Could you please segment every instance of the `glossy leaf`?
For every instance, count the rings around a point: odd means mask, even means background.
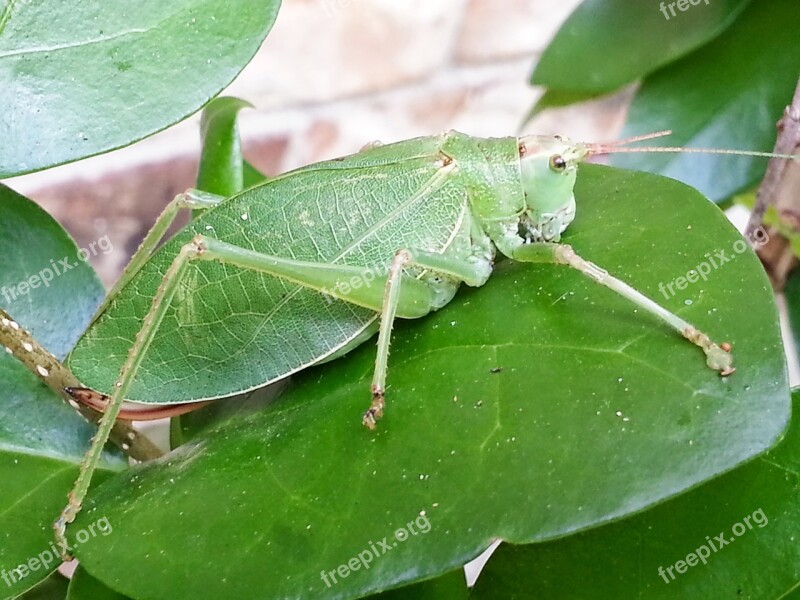
[[[301,373],[284,395],[261,412],[232,419],[201,434],[163,459],[130,470],[97,489],[70,533],[104,514],[114,523],[114,533],[77,548],[81,564],[99,580],[133,597],[163,598],[230,597],[358,597],[455,570],[498,538],[520,543],[558,538],[644,509],[730,469],[772,446],[789,421],[789,398],[781,341],[769,286],[755,255],[748,250],[722,213],[694,191],[669,179],[589,165],[578,176],[579,215],[564,241],[734,347],[738,372],[725,379],[706,368],[701,352],[621,298],[563,267],[501,263],[485,288],[462,291],[448,307],[419,321],[398,323],[390,360],[388,410],[376,433],[365,430],[359,420],[368,400],[375,348],[370,342],[343,359]],[[705,253],[726,251],[728,262],[666,300],[659,291],[706,260]],[[376,548],[368,569],[350,562]],[[411,523],[418,532],[399,541],[396,532]],[[323,578],[337,573],[329,589]]]
[[[56,571],[29,591],[18,597],[21,600],[65,600],[69,583],[68,579]]]
[[[275,21],[280,0],[235,0],[223,3],[212,0],[183,0],[168,2],[145,0],[133,3],[122,0],[86,0],[78,3],[17,1],[3,3],[0,13],[0,105],[4,108],[0,121],[0,178],[54,166],[123,146],[165,128],[194,112],[226,86],[250,60]]]
[[[787,306],[787,311],[789,323],[795,344],[800,343],[800,274],[796,271],[789,276],[784,290]]]
[[[556,89],[548,89],[537,101],[528,113],[523,121],[523,126],[543,111],[553,108],[559,108],[573,104],[583,102],[587,102],[598,97],[600,94],[592,92],[578,92]]]
[[[10,597],[33,586],[57,566],[58,561],[41,554],[49,552],[53,534],[50,525],[66,502],[66,496],[77,474],[77,466],[88,446],[93,429],[76,413],[11,356],[4,352],[0,354],[0,479],[3,483],[0,498],[0,570],[9,573],[20,565],[30,565],[10,577],[12,585],[0,585],[0,598]],[[63,357],[85,327],[103,295],[103,289],[90,265],[77,259],[77,247],[62,228],[38,206],[4,186],[0,186],[0,255],[4,258],[0,267],[0,305],[56,355]],[[124,468],[120,458],[107,456],[102,471]],[[47,286],[41,284],[46,269],[54,276]],[[58,276],[53,268],[66,269],[62,260],[71,267]]]
[[[282,380],[275,383],[256,390],[228,398],[221,402],[214,402],[198,410],[170,419],[170,447],[175,448],[190,441],[201,432],[212,428],[233,418],[241,418],[249,414],[262,410],[277,398],[286,389],[289,380]]]
[[[697,52],[647,78],[634,99],[622,137],[666,129],[674,130],[674,135],[665,139],[669,145],[714,148],[771,151],[775,142],[775,125],[792,98],[800,68],[800,46],[797,42],[797,32],[800,28],[800,13],[794,0],[777,0],[767,3],[753,3],[727,31]],[[695,187],[715,201],[723,200],[752,185],[762,178],[767,166],[767,159],[683,153],[679,154],[615,154],[611,163],[620,166],[651,171],[681,180]]]
[[[65,600],[128,600],[126,596],[119,594],[107,587],[102,583],[93,577],[84,569],[79,564],[72,577],[67,595]]]
[[[244,161],[243,168],[243,187],[246,188],[266,181],[268,177],[262,173],[247,161]]]
[[[636,597],[643,600],[659,598],[787,598],[800,584],[800,508],[798,504],[800,457],[800,422],[795,413],[790,430],[779,446],[760,458],[682,496],[635,517],[562,540],[538,545],[519,546],[503,545],[495,552],[482,572],[470,599],[580,598],[595,599]],[[800,392],[794,391],[794,410],[800,409]]]
[[[666,18],[657,2],[631,2],[627,0],[585,0],[569,17],[545,51],[538,63],[532,77],[532,83],[554,89],[598,94],[608,92],[634,81],[691,52],[716,37],[735,20],[750,0],[715,0],[711,2],[682,2],[688,9],[673,16],[668,2],[661,3],[667,9]]]
[[[248,102],[232,97],[220,97],[211,101],[204,109],[201,122],[202,151],[197,181],[197,188],[210,193],[226,197],[231,196],[243,189],[244,179],[241,146],[236,124],[237,115],[241,109],[252,106]]]
[[[442,576],[411,585],[370,596],[368,600],[467,600],[469,596],[469,590],[466,583],[464,569],[458,569]]]

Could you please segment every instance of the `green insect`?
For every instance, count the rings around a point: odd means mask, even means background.
[[[703,351],[708,366],[724,375],[734,372],[729,345],[715,343],[699,330],[558,241],[577,213],[573,193],[578,165],[592,154],[623,150],[618,146],[581,144],[554,135],[481,139],[450,131],[440,135],[369,148],[353,156],[306,166],[225,199],[198,192],[179,195],[163,212],[67,361],[68,369],[57,368],[40,347],[26,354],[26,364],[55,387],[67,388],[73,399],[105,412],[66,508],[54,525],[57,539],[66,555],[65,528],[78,514],[103,446],[120,414],[142,416],[167,403],[167,413],[155,411],[158,416],[181,413],[200,403],[268,385],[307,367],[341,356],[378,332],[377,356],[369,404],[362,421],[372,429],[384,413],[388,352],[394,318],[420,318],[452,301],[459,285],[482,286],[491,276],[496,252],[519,262],[567,264],[655,315]],[[202,214],[161,247],[157,245],[180,209],[199,209]],[[19,329],[3,312],[0,340],[11,348],[20,348]],[[125,400],[150,408],[141,413],[121,412]]]

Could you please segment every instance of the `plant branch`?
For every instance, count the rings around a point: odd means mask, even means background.
[[[757,251],[772,281],[774,287],[779,290],[783,288],[790,273],[798,265],[798,259],[791,246],[790,240],[781,234],[779,229],[787,230],[800,235],[800,169],[798,162],[773,157],[770,162],[764,178],[758,189],[756,203],[746,230],[746,235],[751,236],[758,227],[762,226],[765,214],[770,207],[775,207],[780,227],[771,226],[768,232],[770,241]],[[799,80],[792,102],[785,110],[783,116],[777,124],[778,134],[774,152],[780,154],[798,154],[800,150],[800,82]]]

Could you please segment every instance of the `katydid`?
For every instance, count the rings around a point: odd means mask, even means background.
[[[461,284],[480,287],[490,278],[496,251],[515,261],[569,265],[656,316],[704,352],[707,366],[725,376],[734,372],[729,345],[714,343],[706,334],[558,241],[577,213],[573,193],[578,165],[590,155],[629,150],[619,146],[574,143],[557,135],[478,139],[454,132],[369,148],[354,155],[301,168],[225,199],[194,191],[179,195],[163,212],[66,362],[82,385],[69,388],[72,397],[105,412],[66,507],[54,525],[57,539],[66,556],[65,527],[75,518],[86,495],[103,446],[126,400],[149,406],[171,405],[173,411],[271,384],[309,366],[336,358],[378,333],[376,365],[371,387],[371,403],[361,419],[372,430],[384,412],[389,342],[395,318],[419,318],[448,304]],[[159,249],[159,241],[181,208],[201,209],[200,215]],[[11,339],[16,332],[0,326],[0,342]]]

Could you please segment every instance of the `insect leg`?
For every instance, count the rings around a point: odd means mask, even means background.
[[[399,250],[391,263],[386,283],[381,311],[381,316],[375,369],[371,388],[372,400],[370,407],[365,413],[362,420],[364,425],[371,429],[375,428],[378,420],[382,417],[385,405],[385,386],[391,333],[397,310],[407,278],[402,277],[404,269],[408,267],[419,267],[435,273],[444,275],[452,281],[460,281],[475,287],[483,285],[491,273],[490,265],[482,261],[470,262],[459,258],[424,252],[416,252],[409,250]],[[450,300],[449,296],[442,302],[437,302],[440,284],[430,283],[429,288],[433,310],[440,308],[442,304]]]
[[[93,321],[99,317],[118,293],[136,274],[148,260],[166,233],[181,209],[204,210],[214,207],[227,198],[192,189],[185,192],[176,196],[173,200],[169,202],[162,212],[157,218],[153,226],[148,232],[121,275],[94,315]]]
[[[386,275],[374,276],[375,285],[342,291],[342,284],[349,281],[354,277],[364,278],[367,273],[373,272],[367,267],[331,263],[302,261],[264,254],[204,236],[196,236],[195,242],[202,245],[203,251],[197,258],[204,260],[213,260],[264,273],[313,289],[338,299],[376,311],[380,311],[383,299],[383,287],[382,282],[386,279]],[[404,318],[417,318],[427,314],[433,310],[430,299],[429,286],[424,282],[404,275],[404,294],[398,309],[398,315]]]
[[[732,358],[728,344],[716,344],[706,334],[619,279],[611,275],[603,269],[579,256],[571,246],[563,244],[543,243],[535,243],[522,246],[515,250],[513,259],[523,262],[544,262],[567,265],[577,270],[597,282],[611,289],[643,309],[656,316],[680,333],[684,337],[702,349],[706,356],[708,368],[719,371],[722,376],[731,375],[735,370],[732,365]]]
[[[395,317],[418,318],[440,308],[452,298],[452,290],[459,281],[472,286],[482,286],[491,274],[491,257],[479,242],[473,252],[464,256],[448,255],[422,251],[398,250],[390,266],[388,275],[374,278],[377,283],[385,279],[385,284],[352,289],[347,295],[337,291],[341,282],[347,282],[353,277],[362,277],[370,270],[358,266],[307,262],[266,255],[199,235],[195,241],[203,246],[203,253],[197,257],[206,260],[218,260],[241,267],[267,273],[334,296],[340,299],[381,313],[376,364],[372,387],[372,403],[362,419],[365,425],[373,429],[384,411],[385,383],[391,332]],[[439,283],[433,280],[424,281],[403,273],[405,267],[415,267],[443,277]]]
[[[164,276],[162,283],[154,296],[152,304],[140,330],[121,370],[106,410],[101,419],[89,450],[81,463],[78,477],[72,490],[68,496],[68,503],[53,525],[57,544],[63,560],[70,560],[69,549],[65,536],[66,526],[74,520],[88,491],[92,477],[100,458],[104,444],[107,440],[139,367],[180,283],[191,261],[201,253],[202,249],[195,241],[183,246]]]

